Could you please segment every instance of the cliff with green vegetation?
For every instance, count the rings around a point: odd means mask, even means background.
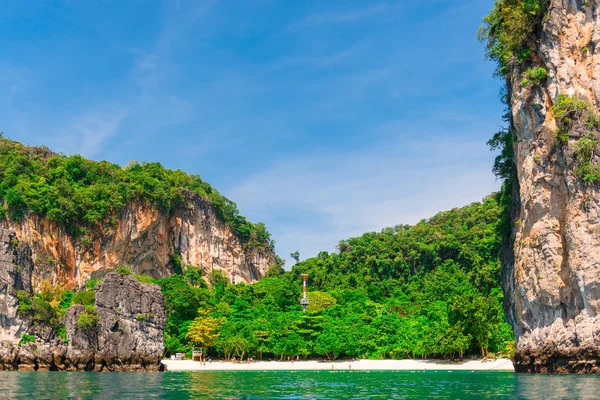
[[[334,254],[323,252],[316,257],[298,263],[288,272],[275,268],[270,269],[265,278],[252,285],[232,285],[215,270],[209,277],[210,288],[203,280],[192,282],[185,277],[174,275],[158,281],[164,295],[167,313],[165,336],[167,353],[190,352],[193,345],[207,347],[210,355],[223,357],[283,359],[300,356],[327,359],[358,357],[375,358],[410,358],[433,357],[461,358],[466,354],[485,356],[510,353],[513,345],[511,328],[504,320],[498,254],[501,244],[500,225],[502,209],[496,194],[481,202],[438,214],[413,226],[400,226],[342,241]],[[300,306],[303,273],[308,274],[309,305],[305,313]]]
[[[504,180],[502,199],[507,229],[502,254],[506,313],[514,328],[516,340],[515,368],[519,371],[536,372],[600,372],[600,251],[597,243],[600,224],[600,119],[597,112],[600,102],[600,86],[597,79],[600,69],[600,55],[596,52],[600,37],[599,1],[547,0],[497,0],[491,13],[486,17],[479,36],[486,46],[488,57],[498,64],[497,74],[506,82],[507,127],[492,138],[491,146],[500,150],[494,170]]]
[[[164,168],[158,163],[129,163],[125,168],[109,163],[88,160],[78,155],[68,156],[54,153],[45,147],[30,147],[0,136],[0,226],[15,233],[15,239],[30,246],[34,265],[32,281],[36,288],[46,278],[54,284],[80,287],[89,279],[98,279],[118,265],[130,265],[135,271],[157,278],[199,269],[202,275],[219,268],[230,281],[250,283],[260,279],[270,265],[277,262],[270,236],[264,225],[252,223],[240,215],[235,204],[223,196],[198,176]]]
[[[209,355],[227,358],[266,358],[309,357],[333,359],[342,357],[395,358],[443,357],[462,358],[465,354],[490,355],[511,354],[513,333],[503,317],[498,254],[501,246],[502,214],[501,195],[493,195],[478,203],[441,213],[412,227],[403,225],[339,242],[337,253],[324,253],[299,263],[286,273],[272,250],[273,243],[262,225],[254,225],[238,215],[234,206],[197,177],[164,169],[158,164],[131,164],[125,168],[62,155],[2,139],[0,148],[3,209],[0,276],[0,369],[116,370],[157,370],[159,357],[179,352],[190,353],[193,345],[206,348]],[[310,304],[305,313],[300,305],[303,272],[308,274]]]
[[[77,293],[52,285],[49,280],[44,280],[38,290],[34,289],[32,282],[33,265],[29,245],[15,241],[15,234],[5,229],[0,229],[0,370],[17,370],[122,371],[157,371],[162,369],[161,362],[164,351],[165,310],[163,296],[158,285],[140,282],[128,273],[109,273],[102,282],[89,282],[83,290]]]

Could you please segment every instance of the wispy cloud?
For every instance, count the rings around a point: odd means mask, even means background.
[[[499,187],[489,169],[489,154],[483,143],[455,137],[451,139],[402,141],[398,139],[385,141],[360,150],[307,155],[286,160],[253,176],[233,189],[229,195],[243,205],[242,211],[267,222],[280,244],[278,248],[279,253],[286,256],[292,251],[299,250],[303,257],[315,256],[321,250],[332,251],[339,240],[400,223],[414,223],[439,211],[477,201]]]
[[[101,151],[105,142],[118,133],[119,125],[127,115],[127,111],[121,107],[113,107],[88,111],[75,117],[64,126],[58,134],[59,147],[68,153],[76,153],[81,154],[87,157],[92,157]]]
[[[139,7],[123,2],[123,12],[91,19],[106,8],[86,1],[52,7],[59,12],[49,14],[47,8],[18,9],[32,23],[22,24],[20,17],[1,25],[0,30],[15,43],[1,48],[2,58],[15,63],[20,70],[0,67],[0,128],[10,136],[29,143],[44,143],[57,150],[121,162],[131,159],[155,160],[202,175],[238,204],[243,215],[267,222],[282,256],[298,249],[304,258],[332,248],[341,239],[400,223],[413,223],[440,210],[478,200],[498,187],[489,169],[492,158],[484,143],[502,112],[496,96],[497,87],[481,61],[481,49],[473,37],[482,14],[490,7],[483,1],[424,0],[417,2],[308,2],[298,6],[265,0],[242,5],[218,4],[214,1],[165,0],[161,7]],[[72,22],[82,18],[89,29],[73,29]],[[47,40],[47,33],[62,32],[62,40]],[[98,51],[85,52],[90,43],[99,43]],[[32,26],[45,28],[36,34]],[[51,18],[56,24],[43,24]]]

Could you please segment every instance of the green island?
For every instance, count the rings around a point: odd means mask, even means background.
[[[232,284],[218,269],[203,277],[200,267],[189,265],[178,266],[181,273],[159,280],[133,273],[131,267],[120,267],[115,270],[122,275],[131,275],[141,282],[159,284],[165,299],[167,318],[165,332],[166,355],[185,352],[190,358],[193,345],[207,347],[210,354],[227,359],[248,357],[282,359],[298,357],[397,359],[421,357],[437,357],[462,358],[466,354],[509,356],[514,348],[511,328],[503,318],[499,253],[503,212],[497,193],[478,203],[441,213],[414,226],[402,225],[339,242],[337,253],[321,252],[318,256],[298,263],[285,272],[279,263],[273,264],[263,279],[254,284]],[[98,321],[94,308],[94,288],[100,280],[88,280],[80,292],[53,287],[46,279],[31,299],[24,291],[19,292],[19,312],[31,316],[34,324],[49,324],[65,342],[65,330],[60,321],[71,304],[81,304],[87,308],[76,323],[85,330]],[[305,313],[300,306],[302,274],[307,274],[310,305]],[[96,165],[79,157],[74,157],[85,165]],[[17,181],[26,188],[28,183],[22,176]],[[27,149],[12,142],[7,142],[14,148]],[[47,175],[55,175],[54,169],[47,169]],[[138,314],[139,321],[150,317]],[[53,156],[66,161],[71,157]]]
[[[324,251],[302,261],[298,250],[289,255],[296,262],[289,267],[275,251],[275,242],[264,223],[255,223],[240,214],[239,207],[198,175],[166,168],[158,162],[130,162],[125,166],[57,153],[44,146],[30,146],[8,138],[0,131],[0,295],[3,300],[0,333],[8,339],[0,343],[0,370],[41,371],[162,371],[185,358],[180,371],[200,371],[217,359],[228,373],[255,364],[244,372],[261,372],[255,361],[275,361],[273,370],[292,369],[293,361],[304,361],[312,370],[347,369],[366,360],[360,369],[392,371],[397,359],[420,364],[423,372],[431,366],[457,371],[477,364],[479,371],[600,374],[599,324],[600,296],[598,237],[600,168],[600,102],[596,88],[598,5],[588,1],[528,0],[496,0],[476,35],[501,82],[502,124],[486,143],[496,155],[491,170],[502,185],[480,201],[438,213],[411,226],[388,220],[386,229],[340,240],[332,252]],[[325,14],[290,25],[292,30],[373,18],[384,6],[340,16]],[[274,80],[280,68],[316,63],[324,69],[353,54],[354,47],[324,61],[317,57],[290,57],[265,68]],[[361,82],[382,82],[385,68],[360,77],[350,76],[358,99],[372,87]],[[518,388],[518,378],[481,375],[474,380],[482,383],[473,393],[486,393],[488,382]],[[547,396],[564,393],[540,379],[537,390]],[[584,393],[599,381],[564,381]],[[155,69],[159,56],[136,63],[139,68]],[[472,93],[474,84],[457,80],[457,92]],[[444,375],[434,386],[442,389],[453,380]],[[518,398],[522,393],[495,391],[503,397]],[[392,375],[385,375],[377,386],[384,387]],[[456,380],[458,387],[470,379],[465,375]],[[260,99],[242,99],[249,104],[262,103]],[[272,177],[258,174],[256,180]],[[356,398],[366,395],[358,389]]]

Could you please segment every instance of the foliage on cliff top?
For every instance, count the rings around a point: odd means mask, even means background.
[[[521,63],[528,59],[532,51],[531,46],[534,31],[539,26],[547,8],[548,0],[496,0],[494,7],[490,13],[483,20],[483,24],[478,31],[478,39],[486,44],[486,58],[497,62],[497,74],[504,77],[509,73],[511,65],[515,62]]]
[[[428,355],[459,357],[464,353],[484,353],[502,351],[512,338],[510,326],[504,321],[498,257],[500,238],[496,226],[501,209],[494,194],[483,202],[441,213],[414,226],[401,226],[343,241],[337,254],[322,253],[318,256],[296,264],[291,272],[277,273],[252,285],[232,284],[216,275],[211,277],[211,290],[189,286],[183,277],[174,275],[160,281],[167,310],[165,343],[168,354],[191,351],[192,342],[207,344],[201,340],[191,340],[200,327],[197,322],[208,316],[220,321],[209,332],[216,337],[209,353],[226,357],[255,357],[282,358],[295,356],[331,358],[345,357],[406,358]],[[299,302],[302,295],[302,281],[300,274],[308,273],[310,303],[307,312],[303,312]]]
[[[263,223],[254,224],[239,214],[236,204],[222,195],[197,175],[191,175],[179,170],[168,170],[159,163],[133,162],[124,167],[104,161],[98,162],[86,159],[79,155],[68,156],[54,153],[45,147],[30,147],[0,136],[0,219],[7,217],[17,220],[21,219],[29,212],[44,216],[66,228],[73,235],[86,235],[85,228],[101,228],[103,224],[116,224],[120,213],[129,202],[138,201],[149,203],[168,213],[185,205],[186,194],[194,194],[210,201],[218,217],[232,228],[245,246],[273,248],[273,242]]]
[[[483,203],[474,203],[464,207],[442,212],[413,226],[401,225],[378,232],[366,233],[362,236],[341,241],[338,245],[339,254],[322,252],[316,257],[296,264],[290,272],[294,280],[301,280],[301,273],[309,273],[309,282],[312,289],[331,290],[342,287],[359,288],[366,290],[377,298],[390,295],[393,291],[393,287],[385,287],[392,282],[406,282],[414,276],[435,270],[439,266],[450,260],[469,275],[473,283],[481,290],[487,292],[500,284],[500,267],[498,259],[501,238],[496,227],[502,210],[498,202],[498,195],[493,195],[486,198]]]

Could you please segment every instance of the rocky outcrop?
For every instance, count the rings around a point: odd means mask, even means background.
[[[31,261],[31,252],[28,246],[22,244],[16,239],[16,235],[8,230],[0,229],[0,328],[0,343],[20,336],[26,329],[26,324],[17,314],[18,305],[17,290],[24,290],[30,293],[32,292],[31,283],[31,276],[33,269],[33,264]]]
[[[600,372],[600,230],[600,185],[583,179],[577,169],[581,162],[575,154],[580,138],[591,134],[600,139],[597,129],[590,133],[590,128],[576,123],[569,127],[562,143],[557,142],[558,121],[552,109],[560,95],[568,95],[591,104],[591,113],[597,112],[600,106],[600,12],[598,1],[551,0],[541,28],[532,42],[536,44],[532,67],[544,67],[548,72],[548,79],[538,85],[522,85],[522,71],[516,66],[508,78],[513,130],[516,136],[515,151],[519,190],[514,201],[518,208],[516,214],[513,253],[504,257],[507,314],[513,325],[517,342],[515,365],[516,371],[539,372]],[[592,152],[592,163],[599,164],[600,149],[596,145]]]
[[[139,202],[129,204],[118,217],[106,223],[103,230],[75,238],[67,233],[63,228],[45,218],[31,214],[20,221],[0,221],[0,226],[14,231],[18,240],[29,245],[35,265],[32,273],[34,285],[38,284],[43,278],[80,287],[88,277],[97,279],[119,265],[130,265],[137,272],[157,278],[165,277],[175,272],[174,257],[180,257],[181,264],[201,267],[206,275],[213,269],[220,269],[234,283],[252,283],[262,278],[267,269],[276,260],[273,251],[268,248],[251,248],[243,245],[232,229],[218,218],[212,205],[208,200],[189,193],[185,206],[168,213],[162,212],[158,208]]]
[[[32,324],[29,317],[18,313],[17,291],[22,290],[31,293],[31,273],[33,266],[27,246],[17,243],[14,234],[4,229],[0,230],[0,370],[59,370],[82,371],[157,371],[161,369],[161,360],[164,353],[164,330],[166,319],[163,297],[159,285],[140,283],[131,276],[109,273],[100,284],[96,285],[95,304],[91,306],[75,305],[69,308],[64,318],[67,336],[67,344],[60,339],[51,327],[40,324]],[[24,332],[34,338],[33,342],[19,344]],[[94,315],[90,324],[81,323],[83,314]]]
[[[165,352],[163,334],[166,320],[163,297],[160,289],[157,285],[140,283],[133,278],[115,273],[110,273],[96,288],[95,312],[99,321],[90,328],[82,328],[78,322],[82,315],[87,313],[86,307],[79,305],[71,306],[65,317],[65,325],[67,329],[68,346],[66,347],[65,358],[66,369],[83,370],[135,371],[158,370],[160,366],[160,361]]]

